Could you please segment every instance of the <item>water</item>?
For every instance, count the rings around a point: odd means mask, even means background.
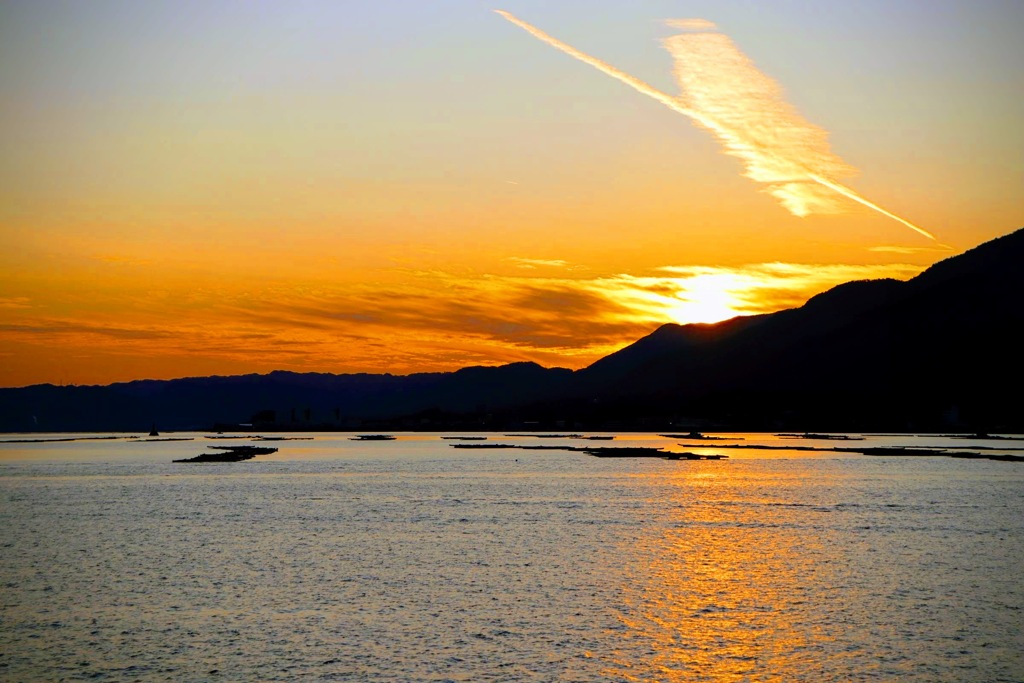
[[[233,464],[172,464],[222,441],[137,442],[126,440],[0,445],[0,681],[985,681],[1024,681],[1024,585],[1024,463],[932,457],[874,457],[842,453],[728,450],[729,460],[604,459],[562,451],[458,450],[436,435],[410,435],[388,442],[359,442],[335,434],[278,443],[279,453]],[[870,445],[1024,446],[1024,442],[973,442],[936,437],[870,437]],[[618,435],[615,441],[581,445],[659,445],[684,450],[658,435]],[[744,435],[747,442],[848,447],[853,442],[787,441],[768,435]],[[491,442],[564,443],[560,440],[490,435]]]

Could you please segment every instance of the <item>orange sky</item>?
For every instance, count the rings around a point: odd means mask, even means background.
[[[522,360],[579,368],[668,322],[709,321],[801,305],[809,296],[852,278],[911,277],[930,264],[1022,226],[1024,164],[1020,93],[1024,55],[1010,28],[1024,19],[1021,6],[998,3],[883,3],[806,14],[785,3],[755,11],[746,3],[689,2],[685,13],[711,21],[767,76],[802,119],[825,132],[832,151],[854,170],[842,183],[937,236],[935,242],[864,206],[845,201],[837,212],[795,216],[709,130],[523,33],[477,1],[432,8],[385,2],[355,9],[344,3],[174,5],[8,3],[0,12],[0,320],[0,387],[44,382],[77,384],[275,370],[407,373]],[[681,10],[671,3],[591,3],[554,9],[524,0],[504,8],[675,97],[674,61],[661,42],[678,31],[662,23]]]

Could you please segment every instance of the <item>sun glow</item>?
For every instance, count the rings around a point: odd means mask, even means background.
[[[749,313],[749,306],[742,295],[751,291],[753,284],[741,276],[730,273],[709,274],[695,275],[685,281],[685,288],[680,294],[678,303],[669,307],[668,315],[674,322],[682,324],[693,323],[713,323]]]

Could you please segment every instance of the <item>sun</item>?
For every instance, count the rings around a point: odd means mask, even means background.
[[[680,290],[673,304],[669,306],[668,314],[674,322],[682,324],[693,323],[713,323],[746,314],[748,306],[744,295],[751,289],[751,283],[744,278],[731,273],[698,274],[680,281]]]

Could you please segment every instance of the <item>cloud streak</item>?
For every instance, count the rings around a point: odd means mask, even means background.
[[[716,31],[714,24],[702,19],[671,20],[667,24],[685,31],[663,41],[675,62],[674,73],[682,91],[681,97],[673,97],[630,75],[557,39],[503,10],[495,10],[499,15],[549,45],[599,70],[685,116],[713,134],[722,144],[726,153],[742,160],[746,168],[745,176],[768,186],[768,190],[788,211],[798,216],[843,212],[842,197],[867,207],[932,240],[936,239],[932,234],[860,195],[836,179],[853,174],[854,170],[829,150],[826,131],[802,119],[794,107],[784,100],[779,85],[759,70],[738,48],[729,37]]]
[[[0,352],[45,364],[50,374],[41,379],[28,362],[0,364],[0,386],[13,386],[40,381],[70,381],[76,384],[136,379],[141,371],[151,378],[244,371],[407,372],[454,370],[467,365],[530,360],[546,365],[583,367],[667,323],[712,322],[735,316],[759,314],[802,305],[809,297],[845,281],[886,277],[908,279],[922,269],[908,264],[865,266],[771,263],[732,267],[670,266],[634,273],[592,273],[591,269],[530,271],[515,275],[413,270],[397,272],[390,282],[316,283],[308,286],[246,285],[244,289],[208,287],[157,293],[136,300],[137,294],[94,290],[83,284],[66,289],[63,298],[42,308],[9,308],[0,327]],[[120,314],[127,306],[140,311],[128,322]]]
[[[566,261],[559,259],[537,259],[517,257],[510,257],[506,260],[516,263],[520,267],[530,269],[538,267],[544,267],[563,268],[569,265]]]

